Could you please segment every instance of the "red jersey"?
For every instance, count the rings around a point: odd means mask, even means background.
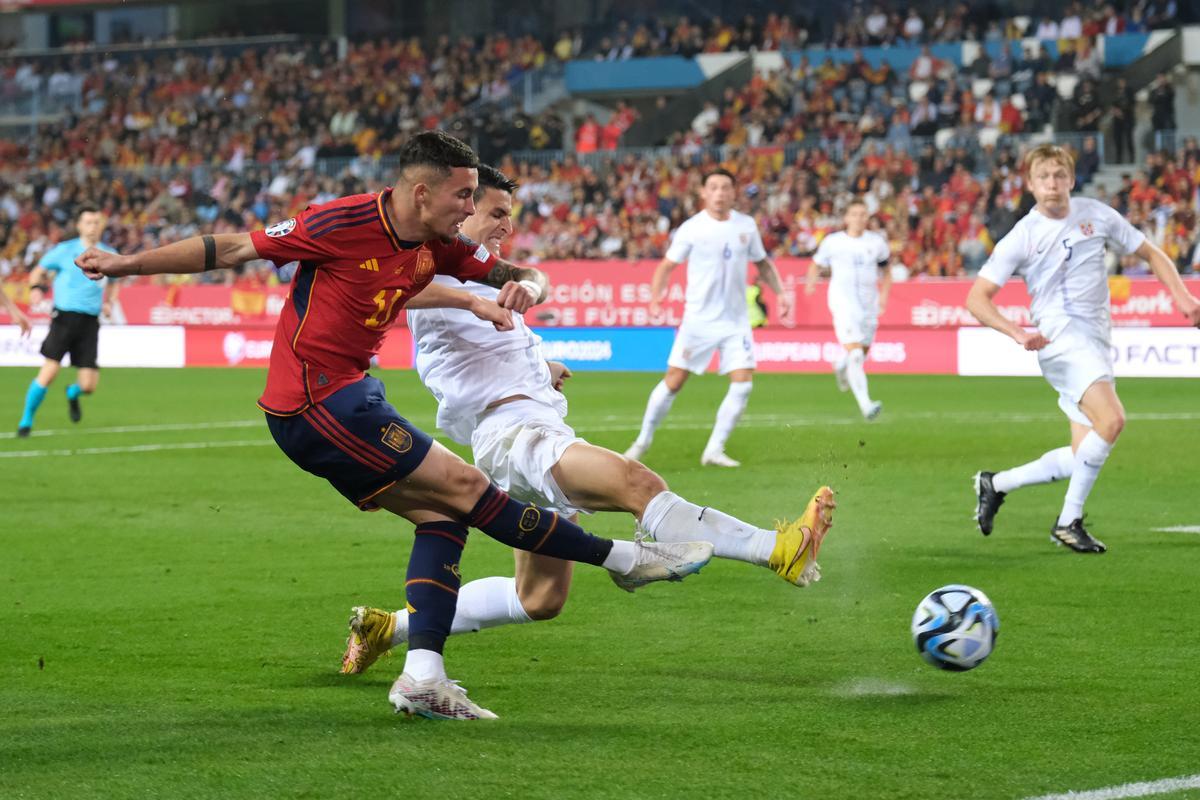
[[[300,264],[276,328],[265,390],[258,404],[265,412],[280,416],[294,415],[361,378],[409,298],[430,283],[435,273],[450,275],[465,281],[483,278],[495,264],[495,258],[483,247],[462,236],[450,241],[405,242],[399,238],[386,210],[391,188],[381,192],[344,197],[325,204],[309,207],[297,216],[250,234],[258,256],[281,265],[298,260]]]

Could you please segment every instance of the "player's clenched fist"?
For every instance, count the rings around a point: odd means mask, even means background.
[[[1017,341],[1028,351],[1037,351],[1042,349],[1051,343],[1049,339],[1039,332],[1032,332],[1025,331],[1023,336],[1018,337]]]
[[[519,313],[523,313],[535,305],[540,298],[540,288],[530,281],[508,281],[501,289],[495,301],[502,307]]]
[[[124,256],[103,251],[95,247],[91,247],[77,257],[75,263],[84,273],[87,277],[93,280],[99,280],[104,277],[118,277],[133,274],[134,270],[131,260]]]
[[[513,330],[512,312],[497,303],[484,298],[473,295],[469,309],[477,318],[492,323],[496,330],[503,332]]]
[[[1190,322],[1194,326],[1200,327],[1200,300],[1190,294],[1186,294],[1177,304],[1180,311]]]

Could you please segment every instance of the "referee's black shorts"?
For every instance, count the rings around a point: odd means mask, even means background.
[[[99,328],[99,316],[84,313],[54,309],[48,334],[41,347],[41,354],[46,358],[61,362],[64,356],[69,353],[71,365],[78,368],[98,368],[97,359]]]

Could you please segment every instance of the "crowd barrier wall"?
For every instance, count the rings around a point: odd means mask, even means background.
[[[100,357],[103,366],[265,366],[269,361],[274,326],[287,300],[288,287],[185,285],[133,285],[122,288],[114,323],[102,326]],[[658,314],[649,313],[650,280],[656,262],[580,261],[542,264],[554,283],[549,300],[528,313],[525,320],[543,336],[547,356],[579,370],[663,370],[684,305],[684,267],[672,273],[667,300]],[[1038,375],[1036,359],[993,331],[981,328],[964,306],[971,280],[914,280],[894,284],[867,366],[874,372],[980,375]],[[1200,377],[1200,330],[1185,327],[1165,288],[1153,278],[1110,278],[1115,362],[1118,375]],[[826,299],[827,282],[819,281],[811,295],[805,293],[806,259],[782,259],[779,264],[784,290],[795,298],[795,318],[781,321],[775,316],[776,300],[769,290],[762,293],[772,313],[769,325],[754,332],[754,347],[761,372],[825,372],[838,352]],[[23,339],[14,325],[0,325],[0,366],[35,366],[42,362],[38,350],[49,325],[45,307],[33,310],[34,335]],[[387,338],[377,360],[385,368],[411,368],[413,360],[413,341],[402,322]],[[1006,285],[995,298],[1002,312],[1019,324],[1030,326],[1029,299],[1021,280]],[[1185,281],[1194,294],[1200,294],[1200,278]]]

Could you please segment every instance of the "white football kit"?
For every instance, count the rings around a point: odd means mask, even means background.
[[[1031,298],[1031,313],[1038,331],[1051,342],[1037,354],[1044,377],[1059,394],[1059,405],[1071,420],[1086,425],[1092,424],[1077,405],[1086,390],[1099,379],[1114,382],[1111,349],[1111,322],[1107,273],[1104,261],[1106,240],[1112,240],[1127,253],[1138,249],[1146,237],[1108,205],[1090,198],[1071,198],[1069,214],[1063,220],[1050,219],[1034,208],[1000,241],[978,275],[1001,287],[1016,273],[1024,279]]]
[[[746,298],[748,262],[763,260],[766,255],[756,223],[752,217],[733,210],[727,220],[717,220],[704,210],[687,220],[676,230],[665,257],[675,263],[687,263],[685,311],[668,360],[669,366],[685,369],[695,374],[705,373],[714,352],[719,352],[719,373],[723,375],[738,369],[752,369],[756,366]]]
[[[842,345],[858,344],[871,345],[877,331],[879,312],[878,271],[890,261],[890,249],[886,240],[877,233],[866,231],[854,238],[843,230],[824,236],[813,258],[816,264],[830,269],[831,274],[827,297],[827,304],[833,318],[836,337]]]
[[[541,338],[531,331],[518,313],[513,315],[514,329],[503,333],[468,311],[456,309],[408,309],[408,323],[416,345],[415,365],[422,381],[438,401],[437,426],[459,444],[470,444],[477,466],[512,497],[549,508],[568,517],[578,512],[552,478],[550,471],[571,444],[584,441],[565,422],[568,400],[551,386],[551,376],[541,348]],[[496,288],[473,282],[462,283],[448,276],[436,276],[433,281],[494,300],[499,294]],[[489,408],[492,403],[518,394],[528,398]]]

